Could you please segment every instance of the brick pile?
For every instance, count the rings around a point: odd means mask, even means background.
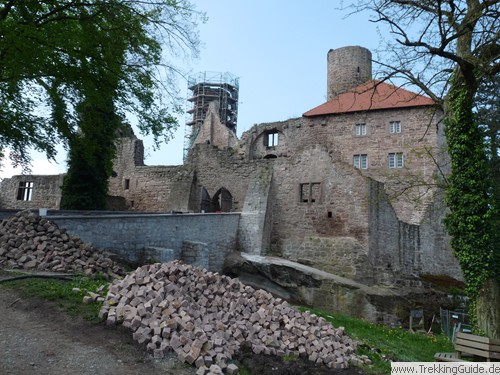
[[[29,211],[21,211],[9,219],[0,222],[0,268],[35,270],[68,273],[82,273],[88,275],[99,273],[114,277],[125,274],[123,269],[103,253],[103,251],[85,243],[77,237],[68,235],[65,230],[59,228],[56,224]]]
[[[230,374],[237,372],[237,367],[230,361],[245,342],[256,354],[285,355],[299,356],[329,367],[342,369],[347,367],[350,360],[355,358],[355,342],[345,335],[343,328],[335,328],[323,319],[312,314],[299,312],[284,301],[263,290],[257,290],[229,277],[206,271],[202,268],[190,266],[177,261],[146,265],[128,274],[121,280],[113,280],[99,314],[110,325],[120,324],[133,330],[133,339],[146,346],[155,358],[162,358],[168,351],[174,351],[180,360],[196,366],[199,374],[226,372]]]

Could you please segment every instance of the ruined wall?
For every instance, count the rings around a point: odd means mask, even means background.
[[[233,147],[238,141],[235,133],[222,123],[218,115],[219,111],[219,104],[216,100],[209,104],[207,115],[194,141],[194,144],[206,143],[222,148],[229,147]]]
[[[413,225],[400,221],[397,217],[382,184],[373,180],[369,187],[370,197],[369,201],[370,231],[369,258],[374,268],[379,283],[396,284],[407,286],[421,286],[422,278],[438,282],[440,278],[449,279],[463,280],[463,276],[457,260],[454,256],[449,245],[449,238],[442,224],[442,219],[446,210],[443,200],[443,191],[437,191],[433,201],[433,205],[429,207],[420,225]]]
[[[197,144],[190,152],[187,160],[187,164],[194,168],[195,178],[195,193],[192,195],[193,199],[190,203],[190,208],[197,213],[201,210],[202,191],[205,189],[211,199],[223,188],[227,189],[232,197],[232,207],[231,211],[238,212],[242,210],[249,183],[252,178],[257,175],[258,165],[259,160],[250,162],[240,157],[231,149],[220,149],[208,144]]]
[[[20,175],[0,181],[0,208],[7,209],[16,209],[20,210],[27,209],[37,209],[41,207],[51,209],[59,209],[61,198],[61,188],[64,178],[64,174],[58,175]],[[24,190],[20,193],[19,189]]]
[[[366,186],[367,180],[349,165],[341,162],[334,162],[325,146],[316,145],[305,147],[289,159],[275,159],[272,198],[272,222],[271,245],[268,254],[278,255],[291,260],[298,261],[328,272],[357,279],[372,278],[367,257],[368,245],[368,216]]]
[[[326,146],[333,161],[341,161],[353,166],[353,155],[367,154],[367,169],[359,169],[363,175],[385,183],[399,219],[417,225],[423,218],[428,205],[432,199],[432,195],[425,183],[433,183],[437,168],[434,161],[443,144],[441,131],[438,123],[441,117],[430,107],[396,109],[349,113],[327,116],[303,117],[281,122],[268,123],[254,127],[243,135],[240,145],[249,159],[261,158],[270,153],[280,156],[294,155],[304,147],[320,144]],[[279,133],[280,144],[275,150],[264,150],[260,140],[271,129],[276,129]],[[404,168],[388,168],[388,156],[390,152],[395,153],[402,152],[404,157]],[[389,133],[389,125],[391,121],[400,121],[401,133]],[[366,135],[356,136],[356,124],[366,124]]]
[[[109,195],[124,197],[129,210],[160,212],[175,211],[188,211],[187,207],[193,176],[189,169],[182,166],[144,166],[144,149],[142,141],[134,137],[120,139],[117,148],[117,155],[113,168],[116,176],[111,178],[109,184]]]

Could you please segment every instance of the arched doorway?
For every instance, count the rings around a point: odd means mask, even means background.
[[[211,212],[211,199],[209,194],[206,188],[202,186],[201,197],[200,211],[206,213]]]
[[[226,188],[222,187],[217,191],[212,199],[212,207],[213,211],[218,212],[231,212],[233,204],[233,198],[231,194]]]

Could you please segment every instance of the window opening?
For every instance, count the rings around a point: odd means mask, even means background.
[[[355,127],[356,136],[365,136],[367,133],[367,128],[365,123],[358,123],[360,124],[356,124]]]
[[[125,190],[129,190],[130,186],[130,179],[125,179],[124,182],[124,188]]]
[[[267,133],[267,135],[266,142],[267,142],[266,146],[269,147],[273,147],[278,146],[279,141],[278,132],[279,131],[275,130]]]
[[[319,202],[321,197],[321,194],[320,183],[302,183],[304,184],[300,184],[300,201],[306,203],[310,203]]]
[[[27,201],[31,201],[32,199],[33,187],[34,183],[31,181],[21,181],[20,183],[19,181],[19,186],[17,196],[17,200]]]
[[[402,151],[397,153],[389,153],[388,158],[389,168],[403,168],[404,164],[404,159]]]
[[[367,154],[357,154],[353,155],[353,166],[359,169],[367,169]]]
[[[400,121],[391,121],[389,124],[389,129],[390,133],[401,133],[401,126]]]

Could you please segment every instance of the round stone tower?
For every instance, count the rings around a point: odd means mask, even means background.
[[[367,82],[372,79],[372,55],[369,49],[358,46],[349,46],[336,49],[332,49],[328,52],[327,57],[328,70],[327,75],[327,98],[330,100],[338,95]]]

